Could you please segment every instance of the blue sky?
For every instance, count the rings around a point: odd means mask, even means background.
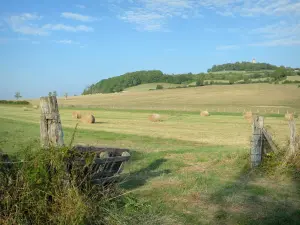
[[[120,75],[126,72],[141,70],[161,69],[164,73],[204,72],[214,64],[219,64],[240,61],[250,61],[253,57],[259,62],[266,62],[277,65],[300,67],[300,1],[290,0],[148,0],[87,0],[83,1],[59,0],[46,1],[32,0],[13,0],[7,1],[1,0],[0,5],[0,99],[11,99],[16,91],[20,91],[23,98],[32,98],[47,95],[49,91],[57,91],[60,96],[67,92],[71,95],[80,94],[85,87],[104,78]]]

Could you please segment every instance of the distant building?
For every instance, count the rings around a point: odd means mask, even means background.
[[[254,57],[252,60],[252,63],[256,63],[256,59]]]

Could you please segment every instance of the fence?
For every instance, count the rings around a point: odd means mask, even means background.
[[[264,117],[262,116],[255,116],[253,119],[252,129],[253,128],[252,134],[252,138],[251,142],[252,142],[250,157],[251,165],[252,168],[259,166],[262,162],[263,156],[269,152],[272,151],[272,152],[276,152],[279,150],[276,145],[272,139],[272,137],[269,132],[265,129],[264,124]],[[294,155],[299,147],[299,140],[297,140],[296,127],[295,119],[291,118],[288,123],[289,123],[290,133],[290,140],[289,153],[290,155]]]

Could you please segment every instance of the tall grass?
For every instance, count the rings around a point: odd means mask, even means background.
[[[117,184],[111,184],[103,186],[97,185],[92,185],[89,181],[93,164],[89,163],[83,166],[73,164],[72,168],[68,167],[68,160],[75,155],[68,148],[50,149],[38,149],[34,150],[29,146],[14,156],[0,155],[0,224],[10,225],[19,224],[129,224],[133,221],[140,223],[154,217],[159,220],[158,213],[149,212],[148,203],[141,201],[137,201],[119,189]]]

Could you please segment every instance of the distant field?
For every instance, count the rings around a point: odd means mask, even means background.
[[[300,81],[300,76],[288,76],[286,80],[295,81]]]
[[[125,89],[125,91],[133,92],[148,91],[150,90],[148,89],[156,89],[157,85],[161,85],[165,88],[170,88],[179,86],[183,86],[182,84],[178,84],[164,83],[149,83],[147,84],[143,84],[136,86]]]
[[[236,85],[221,85],[209,86],[181,89],[170,89],[150,91],[130,91],[123,93],[105,94],[101,94],[82,96],[71,96],[66,100],[63,98],[59,98],[58,101],[61,106],[92,107],[108,108],[131,109],[166,110],[185,111],[198,111],[207,109],[212,111],[223,110],[236,112],[239,110],[270,110],[276,110],[280,109],[286,112],[286,109],[295,110],[300,110],[300,89],[293,85],[256,84]],[[38,104],[39,100],[35,99],[30,101],[34,104]]]

